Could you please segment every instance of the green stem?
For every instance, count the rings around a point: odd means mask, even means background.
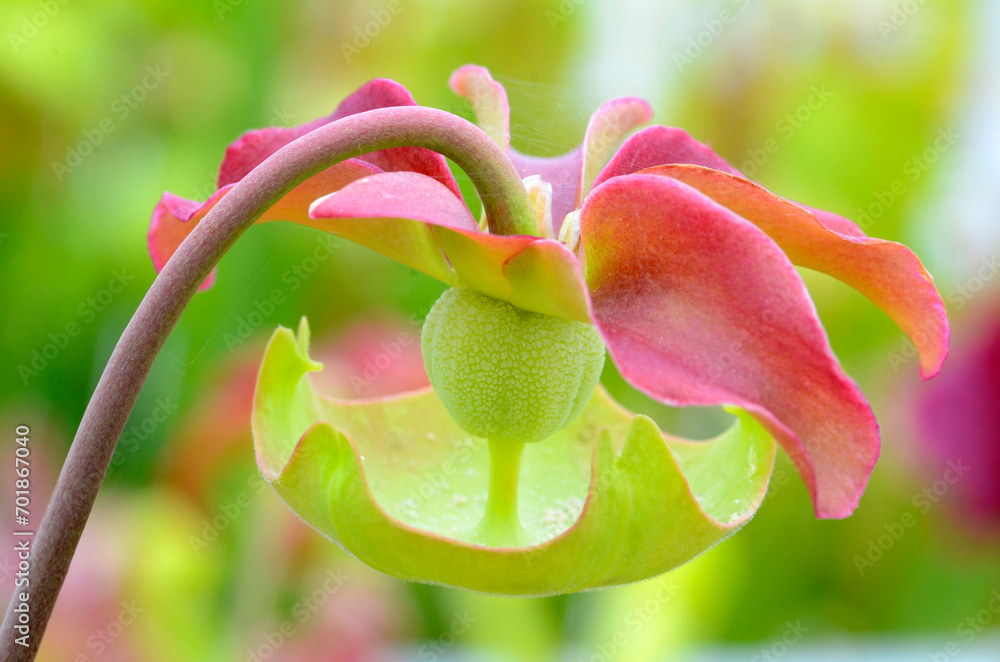
[[[475,542],[496,547],[512,547],[525,545],[528,537],[520,522],[518,511],[518,492],[521,460],[524,444],[520,442],[490,440],[490,473],[488,497],[484,513],[474,532]]]

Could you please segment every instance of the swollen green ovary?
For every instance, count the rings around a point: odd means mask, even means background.
[[[467,534],[471,541],[498,547],[523,545],[527,537],[518,518],[517,497],[521,454],[524,444],[543,440],[575,419],[589,399],[599,379],[604,360],[604,346],[595,328],[588,324],[551,317],[518,309],[510,304],[464,288],[454,288],[444,293],[429,313],[423,329],[422,348],[426,372],[438,396],[458,425],[469,434],[489,440],[491,463],[487,502],[481,522]]]
[[[519,309],[506,302],[488,297],[465,288],[453,288],[443,294],[430,311],[423,330],[422,347],[426,371],[438,395],[458,425],[472,435],[496,441],[533,442],[545,439],[573,420],[585,405],[598,381],[604,360],[604,346],[595,328],[589,324],[555,318]]]

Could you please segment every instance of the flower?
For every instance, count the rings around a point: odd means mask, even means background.
[[[944,476],[949,489],[943,496],[934,492],[935,498],[942,497],[954,515],[949,520],[964,524],[969,532],[995,537],[1000,530],[1000,485],[997,480],[1000,470],[1000,412],[997,407],[1000,396],[1000,308],[991,301],[964,324],[966,339],[959,354],[932,386],[917,393],[910,404],[913,416],[918,423],[916,439],[920,442],[918,448],[925,460],[927,475],[938,481]]]
[[[776,440],[793,460],[810,491],[818,517],[846,517],[857,507],[881,445],[874,415],[857,386],[841,371],[796,266],[822,271],[854,287],[887,312],[918,346],[924,379],[938,373],[947,352],[948,320],[932,279],[912,252],[901,244],[870,238],[849,220],[782,199],[744,177],[710,149],[680,130],[655,125],[620,140],[651,116],[648,104],[632,97],[607,102],[593,114],[579,149],[552,159],[523,156],[509,147],[509,109],[503,88],[481,67],[465,66],[452,75],[451,87],[471,102],[479,124],[501,146],[526,185],[535,219],[534,236],[491,233],[481,228],[456,189],[442,159],[415,147],[402,159],[380,152],[343,162],[303,183],[262,217],[303,223],[361,243],[455,287],[466,288],[530,314],[594,325],[623,377],[646,394],[669,405],[729,405],[737,420],[729,431],[709,442],[693,443],[662,434],[650,419],[623,411],[598,387],[577,419],[519,456],[508,457],[461,429],[432,389],[359,404],[322,396],[305,375],[322,367],[308,356],[308,325],[276,331],[265,354],[256,391],[254,426],[258,465],[277,491],[307,522],[377,569],[396,576],[507,594],[535,595],[573,591],[645,579],[686,561],[749,521],[767,488]],[[376,80],[352,95],[331,117],[294,129],[266,129],[245,135],[227,150],[218,192],[203,205],[165,195],[154,215],[149,241],[158,266],[234,180],[282,146],[322,123],[381,105],[413,103],[401,86]],[[512,520],[517,535],[473,526],[484,510],[490,517],[498,464],[510,466],[514,491],[530,497]]]

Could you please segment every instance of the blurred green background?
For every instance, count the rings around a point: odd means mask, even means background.
[[[513,145],[526,154],[557,155],[578,144],[591,111],[610,96],[638,95],[653,103],[656,122],[681,127],[779,194],[852,217],[871,235],[906,242],[921,256],[949,303],[959,355],[1000,302],[994,277],[1000,227],[1000,7],[996,2],[905,0],[631,0],[413,0],[136,2],[85,0],[7,0],[0,4],[0,140],[0,273],[1,431],[28,422],[37,459],[36,484],[51,484],[106,359],[155,274],[144,243],[150,212],[164,189],[200,201],[214,191],[215,172],[226,144],[250,127],[300,124],[330,112],[343,97],[374,76],[392,78],[407,86],[419,103],[472,115],[446,85],[450,72],[469,62],[487,66],[511,96]],[[41,653],[44,660],[687,660],[1000,659],[1000,546],[990,521],[965,522],[959,489],[919,500],[944,474],[917,439],[914,398],[925,388],[903,334],[866,299],[831,279],[804,272],[835,351],[869,397],[883,427],[884,453],[857,513],[845,521],[816,521],[801,481],[783,455],[761,512],[742,532],[670,576],[620,589],[542,600],[511,600],[399,582],[365,568],[297,523],[255,475],[244,405],[263,343],[278,323],[291,326],[308,314],[318,343],[354,366],[381,330],[414,327],[444,286],[362,248],[337,240],[332,257],[292,288],[287,276],[322,239],[316,232],[284,223],[252,228],[223,260],[215,288],[196,296],[162,352],[130,420]],[[631,391],[609,370],[605,382],[625,404],[655,414],[662,427],[703,438],[719,427],[714,412],[672,412]],[[263,317],[251,315],[275,287],[288,298]]]

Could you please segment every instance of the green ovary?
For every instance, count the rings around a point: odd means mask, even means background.
[[[443,294],[428,314],[422,334],[422,351],[427,374],[436,392],[458,425],[467,432],[495,443],[529,443],[545,439],[575,419],[589,399],[599,379],[605,356],[604,345],[597,331],[592,325],[529,312],[466,288],[453,288]]]

